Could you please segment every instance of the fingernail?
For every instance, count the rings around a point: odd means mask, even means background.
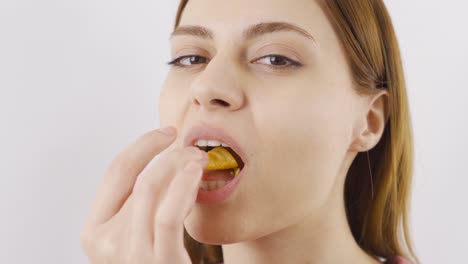
[[[205,154],[204,156],[205,158],[206,163],[209,163],[210,159],[210,157],[209,156]]]
[[[209,161],[209,158],[205,151],[200,150],[199,156],[200,155],[202,161],[207,162]]]
[[[159,129],[159,133],[160,132],[168,136],[173,136],[175,134],[176,130],[174,127],[170,126],[169,126],[167,127],[166,127]]]

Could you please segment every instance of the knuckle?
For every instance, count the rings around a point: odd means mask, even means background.
[[[192,146],[188,146],[187,145],[186,150],[192,153],[197,154],[201,151],[200,150],[198,147]]]
[[[139,258],[138,253],[136,252],[128,251],[123,257],[124,263],[136,263],[136,262]]]
[[[87,253],[89,253],[91,250],[93,244],[94,238],[94,237],[91,232],[90,232],[87,230],[83,230],[80,234],[80,245],[83,250]]]
[[[122,237],[122,229],[118,229],[112,228],[108,225],[104,226],[100,226],[92,229],[89,229],[81,233],[82,242],[86,249],[87,255],[95,259],[116,259],[119,252],[120,240],[119,238]]]
[[[194,146],[189,146],[185,147],[172,150],[171,152],[167,153],[167,158],[168,160],[177,161],[203,157],[203,154],[201,150]]]
[[[135,192],[137,199],[141,199],[141,197],[145,197],[149,194],[150,194],[157,188],[156,183],[152,182],[148,177],[142,177],[135,185],[134,190],[135,188]]]
[[[118,153],[111,162],[108,169],[110,171],[113,173],[123,172],[127,171],[132,168],[134,163],[134,159],[130,156],[123,152]]]
[[[122,258],[118,258],[119,251],[118,246],[115,239],[108,235],[102,236],[98,236],[91,232],[86,231],[81,233],[80,236],[81,246],[86,254],[90,259],[99,260],[106,260],[110,261]]]
[[[115,240],[110,236],[103,236],[103,237],[97,240],[94,247],[95,252],[100,256],[109,259],[116,259],[119,253],[118,246]]]
[[[173,231],[177,231],[179,227],[179,223],[172,218],[173,217],[165,216],[159,216],[156,222],[156,228],[159,230],[163,230],[173,232]]]
[[[134,246],[128,249],[124,257],[123,258],[125,261],[125,263],[150,263],[149,260],[151,259],[150,256],[147,256],[147,253],[141,249]]]
[[[189,146],[188,148],[187,146],[187,150],[192,154],[195,155],[196,158],[200,158],[203,157],[203,151],[201,150],[197,147],[193,146]]]
[[[177,152],[177,157],[174,159],[176,159],[178,163],[184,164],[191,160],[199,160],[203,158],[204,158],[204,154],[203,151],[202,151],[196,147],[192,146],[188,146],[190,147],[185,147],[183,150],[182,148],[178,154]]]

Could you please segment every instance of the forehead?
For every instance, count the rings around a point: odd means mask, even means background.
[[[316,0],[216,0],[189,0],[185,8],[180,21],[179,26],[192,25],[199,25],[210,29],[214,32],[215,38],[240,38],[243,32],[248,26],[262,22],[279,21],[293,24],[298,26],[308,32],[316,38],[320,38],[321,32],[327,23],[327,19]]]

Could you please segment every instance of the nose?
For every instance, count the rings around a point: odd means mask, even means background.
[[[245,97],[241,84],[242,77],[240,72],[236,71],[236,67],[226,59],[224,59],[218,56],[209,61],[208,63],[202,71],[192,82],[190,91],[192,103],[205,109],[208,111],[213,111],[221,109],[225,109],[229,111],[234,111],[240,109],[244,103]]]

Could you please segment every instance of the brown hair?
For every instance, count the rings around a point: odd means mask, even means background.
[[[344,193],[347,216],[353,236],[362,249],[374,256],[387,259],[399,254],[419,264],[411,242],[409,227],[410,194],[413,169],[413,143],[407,94],[399,47],[390,16],[382,0],[320,0],[320,6],[332,23],[351,68],[356,90],[359,94],[371,94],[385,88],[389,92],[388,117],[382,137],[378,144],[366,153],[358,153],[347,174]],[[184,244],[194,264],[223,262],[221,246],[200,243],[193,239],[184,228]],[[178,26],[183,10],[189,0],[181,0],[177,12],[174,28]],[[374,181],[368,181],[371,174]]]

